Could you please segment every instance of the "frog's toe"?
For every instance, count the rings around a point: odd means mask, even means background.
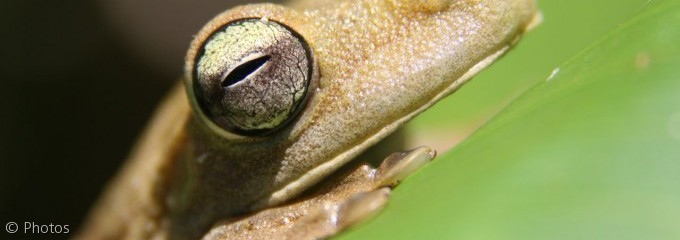
[[[421,146],[411,150],[393,153],[386,158],[377,169],[375,177],[375,180],[379,186],[394,186],[400,182],[400,181],[431,160],[436,156],[436,151],[429,147],[425,146]]]
[[[390,188],[384,187],[371,191],[359,193],[355,195],[346,201],[338,205],[336,223],[336,225],[343,229],[370,218],[382,210],[385,205],[386,204],[391,192]]]
[[[289,230],[286,239],[323,239],[334,235],[347,228],[370,218],[378,213],[383,209],[387,202],[391,191],[389,187],[384,187],[371,191],[358,193],[346,200],[336,203],[327,203],[312,211]]]

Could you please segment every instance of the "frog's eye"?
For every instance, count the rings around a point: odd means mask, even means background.
[[[228,131],[242,135],[263,135],[270,134],[284,126],[296,117],[308,97],[308,91],[313,82],[314,62],[309,46],[300,35],[288,27],[273,21],[257,19],[242,19],[225,25],[213,32],[201,46],[194,62],[193,86],[195,98],[204,115],[218,126]]]

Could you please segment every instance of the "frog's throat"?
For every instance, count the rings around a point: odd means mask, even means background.
[[[367,148],[375,144],[394,131],[400,126],[428,108],[441,99],[455,91],[480,71],[488,66],[505,53],[519,38],[515,38],[511,42],[500,49],[472,67],[460,77],[454,81],[446,88],[425,104],[383,128],[372,136],[369,137],[359,144],[341,153],[332,159],[316,167],[305,174],[276,191],[267,198],[261,200],[252,206],[253,210],[280,204],[295,196],[315,184],[334,171],[340,166],[354,158]]]

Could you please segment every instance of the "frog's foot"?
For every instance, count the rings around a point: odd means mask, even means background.
[[[217,223],[203,239],[320,239],[330,237],[355,224],[367,219],[376,214],[385,206],[391,191],[390,187],[394,186],[410,174],[435,157],[435,151],[428,147],[420,147],[409,151],[393,153],[384,160],[378,168],[373,168],[365,164],[346,168],[331,177],[311,192],[309,197],[301,199],[291,204],[270,208],[240,219]]]
[[[320,206],[294,224],[285,235],[285,239],[323,239],[334,235],[350,226],[367,219],[379,212],[386,204],[391,191],[387,186],[379,189],[366,192],[357,193],[349,199],[339,203],[325,203]]]
[[[428,147],[419,147],[412,150],[393,153],[386,158],[376,170],[365,165],[346,178],[349,179],[357,178],[357,173],[368,173],[359,177],[369,179],[363,183],[349,184],[345,181],[344,186],[335,186],[330,194],[334,191],[341,191],[349,186],[366,184],[368,188],[374,190],[362,191],[355,193],[350,197],[334,203],[326,202],[296,223],[286,234],[286,239],[318,239],[332,236],[349,227],[370,218],[380,212],[386,204],[391,192],[390,187],[394,187],[403,179],[435,157],[436,152]]]
[[[401,152],[396,152],[388,156],[377,169],[370,169],[367,177],[372,180],[369,184],[375,189],[356,193],[348,199],[333,204],[327,203],[324,204],[296,223],[287,234],[287,239],[316,239],[330,237],[351,226],[368,219],[380,212],[386,204],[391,192],[390,187],[396,186],[399,182],[435,157],[436,152],[428,147],[419,147],[412,150]],[[362,166],[364,169],[368,166]]]

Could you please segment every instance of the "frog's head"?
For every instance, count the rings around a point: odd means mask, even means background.
[[[221,211],[234,213],[276,204],[295,196],[341,166],[443,97],[458,89],[464,82],[507,50],[526,29],[536,12],[533,0],[437,1],[393,1],[347,2],[309,9],[294,10],[271,4],[248,5],[232,9],[215,17],[195,36],[186,58],[185,85],[195,115],[192,134],[193,143],[189,171],[191,182],[198,183],[192,191],[213,202],[221,201]]]

